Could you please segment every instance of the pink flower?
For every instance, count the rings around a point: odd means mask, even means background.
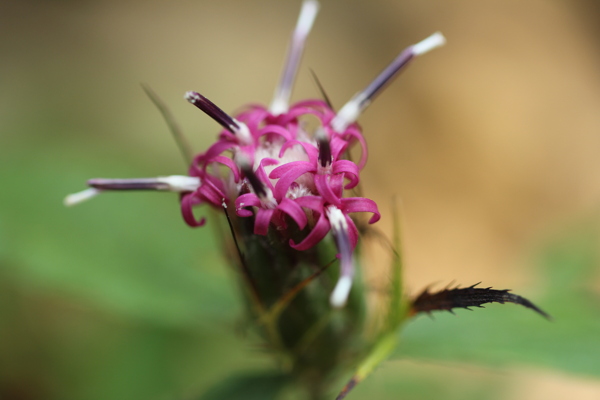
[[[201,94],[194,92],[186,93],[185,98],[222,126],[216,142],[205,151],[195,157],[186,177],[169,177],[144,180],[144,185],[139,185],[140,180],[90,181],[91,189],[67,198],[67,204],[73,204],[93,196],[104,190],[119,189],[148,189],[177,191],[181,193],[181,210],[184,221],[191,227],[203,226],[206,219],[194,217],[193,208],[203,204],[218,208],[233,204],[238,217],[254,219],[253,231],[255,235],[267,235],[271,230],[284,232],[290,230],[301,231],[305,235],[299,242],[289,241],[290,248],[300,251],[311,249],[330,233],[334,236],[341,264],[339,280],[331,296],[331,304],[336,307],[344,306],[351,288],[354,271],[354,250],[359,239],[358,230],[350,214],[372,213],[369,223],[376,223],[381,217],[376,203],[372,199],[352,196],[350,192],[360,184],[360,172],[366,165],[368,154],[366,142],[356,121],[360,114],[403,67],[416,56],[443,44],[443,36],[437,33],[403,51],[374,81],[336,112],[323,100],[305,100],[289,106],[291,91],[306,38],[311,28],[318,6],[315,1],[305,1],[291,44],[283,74],[270,108],[253,104],[233,118]],[[356,143],[361,147],[361,159],[356,163],[348,159],[348,149]],[[307,115],[316,118],[320,125],[314,130],[309,130],[304,122]]]

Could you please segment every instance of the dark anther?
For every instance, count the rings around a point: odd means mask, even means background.
[[[198,93],[190,91],[186,93],[185,98],[186,100],[197,107],[230,132],[235,134],[235,130],[239,129],[239,126],[234,119],[205,97]]]
[[[87,182],[88,186],[98,189],[105,190],[169,190],[169,185],[154,178],[126,179],[103,179],[99,178],[97,179],[92,179]]]

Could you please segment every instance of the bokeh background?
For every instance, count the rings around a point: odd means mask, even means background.
[[[181,220],[176,196],[167,194],[109,194],[69,210],[61,205],[65,194],[83,189],[87,178],[152,176],[183,173],[186,168],[161,117],[140,88],[142,82],[151,86],[168,104],[198,152],[210,143],[219,127],[181,98],[186,90],[198,90],[230,112],[249,102],[269,102],[280,71],[289,35],[295,23],[301,1],[252,0],[192,1],[66,1],[3,0],[0,4],[0,348],[0,399],[193,399],[235,371],[268,369],[270,361],[252,339],[245,340],[233,275],[223,263],[211,227],[191,231]],[[295,99],[319,96],[308,69],[313,69],[338,107],[371,80],[400,50],[438,30],[446,34],[448,45],[415,61],[374,103],[361,119],[371,154],[363,179],[365,193],[379,203],[383,214],[380,230],[390,232],[392,196],[401,199],[407,288],[415,294],[427,284],[476,283],[511,289],[533,300],[555,316],[555,323],[538,322],[535,330],[548,337],[546,356],[519,363],[520,350],[514,349],[515,361],[501,367],[464,362],[459,342],[452,353],[442,353],[444,338],[458,335],[468,347],[473,329],[507,310],[505,336],[520,333],[510,324],[539,317],[511,306],[416,321],[407,327],[407,357],[394,357],[354,391],[349,398],[462,399],[596,399],[600,397],[600,326],[598,248],[600,241],[600,29],[600,7],[592,0],[558,1],[325,0],[309,41],[296,86]],[[456,323],[465,325],[464,331],[452,331]],[[378,271],[376,260],[368,268]]]

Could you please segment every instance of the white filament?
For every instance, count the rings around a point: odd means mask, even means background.
[[[81,203],[90,199],[96,196],[101,193],[101,190],[94,188],[88,188],[88,189],[75,193],[69,195],[64,198],[63,204],[68,207]]]
[[[438,47],[443,46],[446,42],[445,38],[441,32],[437,32],[423,40],[412,46],[412,50],[415,55],[420,55],[428,52]]]
[[[169,186],[166,190],[177,192],[192,192],[196,190],[200,187],[200,180],[198,177],[194,177],[177,175],[172,175],[174,176],[160,177],[156,178],[157,182],[163,183]]]
[[[304,46],[307,37],[312,27],[319,9],[319,3],[315,0],[305,0],[302,5],[299,17],[291,39],[289,50],[280,83],[276,89],[274,97],[270,106],[270,110],[273,115],[279,115],[288,111],[292,88],[303,51]]]
[[[346,304],[352,284],[352,278],[349,276],[341,276],[338,281],[330,297],[330,304],[335,308],[341,308]]]
[[[179,192],[192,192],[196,190],[200,187],[201,183],[200,179],[197,177],[175,175],[171,176],[162,177],[146,179],[148,178],[139,179],[144,181],[159,184],[166,185],[166,187],[156,186],[155,190]],[[81,203],[90,199],[105,191],[105,190],[92,187],[82,191],[66,196],[63,202],[65,206],[72,206]],[[106,189],[109,190],[119,190],[117,189]]]
[[[363,91],[358,93],[342,107],[331,122],[331,125],[335,132],[341,133],[351,124],[355,122],[364,110],[369,105],[372,98],[368,97],[372,95]],[[445,44],[446,40],[441,32],[436,32],[423,40],[409,47],[407,50],[411,52],[413,56],[421,55]],[[395,74],[399,71],[396,69],[392,75],[386,77],[386,81],[392,79]],[[400,69],[406,65],[404,63]],[[405,53],[403,52],[400,57]]]

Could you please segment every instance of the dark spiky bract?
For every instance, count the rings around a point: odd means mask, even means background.
[[[509,289],[499,290],[492,289],[491,287],[483,288],[477,288],[478,283],[469,287],[461,288],[446,288],[437,292],[429,292],[428,288],[423,291],[419,296],[414,299],[411,305],[411,314],[416,314],[424,312],[429,313],[433,311],[444,310],[451,312],[456,308],[461,308],[470,309],[470,307],[476,307],[483,308],[482,305],[488,303],[512,303],[521,305],[534,311],[546,318],[551,320],[550,316],[527,299],[515,294],[511,293]]]

